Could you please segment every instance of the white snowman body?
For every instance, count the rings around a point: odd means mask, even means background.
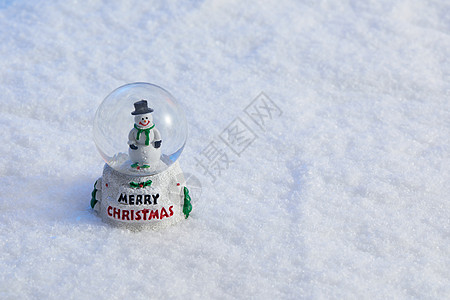
[[[155,142],[161,142],[161,136],[159,132],[155,127],[151,113],[147,113],[143,114],[135,115],[135,126],[130,132],[128,138],[128,143],[131,147],[129,149],[129,156],[131,161],[136,167],[149,166],[149,167],[159,162],[161,155],[161,148]]]

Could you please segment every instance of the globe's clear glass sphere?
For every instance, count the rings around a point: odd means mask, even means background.
[[[101,155],[108,165],[120,172],[131,175],[145,176],[159,173],[165,170],[178,159],[185,145],[187,136],[187,123],[184,113],[172,95],[161,87],[152,84],[139,82],[124,85],[118,88],[108,95],[100,105],[96,113],[94,121],[94,141]],[[160,159],[151,163],[145,167],[133,165],[135,162],[130,159],[129,153],[130,143],[129,136],[135,125],[135,115],[130,114],[136,110],[134,104],[141,100],[147,100],[149,108],[154,109],[150,114],[153,120],[154,127],[160,134],[162,141],[157,153]],[[146,132],[141,132],[140,136],[141,140],[146,138]]]

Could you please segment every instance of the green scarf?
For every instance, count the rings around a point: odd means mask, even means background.
[[[146,129],[142,129],[138,128],[136,124],[134,124],[134,128],[138,130],[137,137],[136,135],[136,140],[139,140],[140,138],[141,133],[144,132],[146,136],[146,140],[145,145],[149,146],[149,139],[150,141],[149,134],[150,130],[155,127],[155,124],[154,124],[150,127]]]

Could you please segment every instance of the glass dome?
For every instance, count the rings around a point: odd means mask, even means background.
[[[108,95],[99,106],[94,119],[94,140],[98,150],[106,163],[114,169],[124,174],[143,176],[152,175],[164,171],[177,160],[184,148],[187,136],[187,122],[183,111],[171,94],[159,86],[148,83],[139,82],[124,85],[118,88]],[[140,164],[132,161],[133,153],[130,149],[135,147],[141,149],[145,148],[155,152],[159,158],[149,163]],[[149,127],[150,130],[143,130],[135,122],[136,115],[140,116],[140,113],[148,113],[148,117],[153,120],[154,127]],[[146,111],[136,103],[146,99],[148,107]],[[145,144],[135,146],[136,140],[136,134],[139,142],[146,140]],[[161,140],[160,147],[157,140]]]

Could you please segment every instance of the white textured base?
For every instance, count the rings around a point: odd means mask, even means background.
[[[97,202],[94,207],[104,221],[116,226],[123,226],[133,229],[140,229],[147,228],[156,229],[166,227],[176,223],[184,218],[183,211],[185,179],[178,162],[176,162],[165,171],[156,175],[146,176],[139,176],[127,175],[116,171],[106,164],[104,168],[103,175],[96,183],[97,194],[96,195]]]

